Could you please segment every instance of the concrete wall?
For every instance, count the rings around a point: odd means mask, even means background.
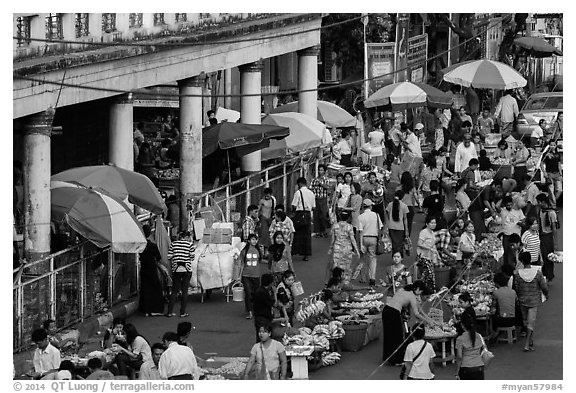
[[[154,51],[147,47],[143,47],[127,49],[123,47],[102,49],[91,54],[84,53],[70,55],[72,64],[85,63],[81,66],[70,66],[66,71],[66,82],[78,85],[87,85],[98,88],[128,91],[148,86],[169,83],[197,75],[203,72],[211,72],[226,68],[233,68],[243,64],[292,52],[319,44],[321,33],[317,30],[296,35],[287,38],[267,39],[238,43],[220,44],[216,43],[199,46],[179,47]],[[60,93],[58,104],[61,107],[113,96],[119,93],[64,87],[60,90],[57,85],[14,79],[13,102],[13,119],[44,110],[48,103],[54,103]],[[18,63],[14,71],[34,76],[33,70],[42,72],[42,79],[46,80],[61,81],[65,71],[61,69],[48,70],[44,64]],[[274,29],[274,35],[302,31],[321,26],[321,16],[317,18],[296,24],[290,24]],[[256,38],[270,36],[272,31],[267,30],[241,36]],[[93,62],[84,61],[92,56]]]

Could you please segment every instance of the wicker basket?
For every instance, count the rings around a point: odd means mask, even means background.
[[[355,352],[361,349],[363,345],[366,336],[366,332],[368,328],[368,324],[363,323],[358,325],[343,325],[343,327],[345,334],[342,340],[342,347],[343,351],[351,352]]]

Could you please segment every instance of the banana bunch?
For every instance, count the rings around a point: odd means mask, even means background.
[[[336,364],[340,359],[341,355],[337,352],[324,352],[322,355],[322,365],[326,367],[326,366],[330,366]]]
[[[312,332],[312,334],[322,336],[320,335],[329,336],[330,334],[330,326],[327,324],[319,324],[315,326]]]
[[[364,302],[374,301],[383,298],[383,293],[369,293],[363,296],[362,295],[361,301]]]
[[[328,338],[331,339],[338,339],[344,337],[345,333],[345,332],[342,326],[342,322],[338,321],[332,321],[328,324],[329,328],[329,333]]]
[[[317,347],[324,348],[322,349],[328,350],[330,346],[329,341],[327,337],[323,335],[315,335],[311,336],[311,341],[310,345]]]
[[[300,328],[299,329],[299,334],[302,336],[307,336],[312,335],[312,329],[311,329],[307,327],[302,327]]]
[[[323,301],[317,300],[306,305],[302,305],[299,310],[296,314],[296,319],[301,322],[303,322],[307,319],[313,316],[321,314],[325,310],[326,305]]]

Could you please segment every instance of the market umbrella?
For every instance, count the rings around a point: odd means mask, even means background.
[[[110,246],[113,252],[120,253],[138,253],[144,250],[146,243],[140,224],[128,207],[119,199],[104,191],[76,184],[59,181],[51,181],[51,209],[52,219],[59,221],[66,220],[70,227],[99,247]]]
[[[262,119],[263,124],[277,125],[290,128],[290,135],[282,140],[272,140],[269,147],[262,150],[262,160],[272,159],[286,156],[287,154],[300,152],[315,147],[321,146],[327,132],[325,125],[312,117],[307,115],[295,112],[271,114]]]
[[[519,37],[514,40],[514,44],[528,51],[532,57],[546,57],[550,56],[554,54],[561,56],[563,55],[562,51],[549,43],[543,39],[539,37]]]
[[[452,104],[452,98],[444,92],[436,88],[424,83],[410,82],[399,82],[382,87],[364,101],[364,106],[368,108],[383,106],[391,104],[393,111],[399,111],[417,107],[427,106],[443,108],[449,108]]]
[[[85,186],[103,190],[122,200],[128,199],[129,202],[148,210],[157,214],[161,214],[167,210],[164,202],[156,187],[148,177],[139,173],[111,165],[100,165],[98,166],[89,166],[73,168],[56,174],[51,177],[52,181],[75,182]]]
[[[503,63],[490,60],[472,60],[455,65],[443,70],[443,79],[448,82],[468,87],[505,90],[517,88],[526,86],[527,81],[523,76],[513,68]]]
[[[317,120],[318,120],[324,123],[329,127],[333,128],[348,127],[353,127],[357,124],[355,118],[342,108],[333,103],[319,100],[317,103]],[[298,100],[290,103],[280,106],[272,110],[271,113],[276,113],[299,112],[299,105]]]
[[[282,139],[286,137],[290,134],[290,130],[286,127],[273,124],[253,124],[233,123],[223,122],[204,129],[202,135],[202,152],[203,158],[211,154],[219,149],[227,149],[252,145],[256,145],[254,149],[259,150],[268,146],[270,139]],[[249,152],[250,148],[248,151],[244,149],[244,153]]]

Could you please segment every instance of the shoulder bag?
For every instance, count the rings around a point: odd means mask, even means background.
[[[302,211],[298,210],[295,212],[292,218],[295,227],[302,227],[307,225],[308,224],[306,214],[305,206],[302,192],[303,191],[299,190],[301,197]]]
[[[495,356],[492,352],[488,350],[484,340],[482,336],[480,334],[481,342],[482,342],[481,357],[485,367],[488,367],[491,362],[494,358]]]
[[[428,343],[425,340],[424,344],[421,349],[416,356],[412,359],[412,363],[414,363],[419,357],[422,353]],[[404,380],[406,376],[406,366],[407,365],[403,364],[400,373],[400,377],[399,375],[400,380]]]

